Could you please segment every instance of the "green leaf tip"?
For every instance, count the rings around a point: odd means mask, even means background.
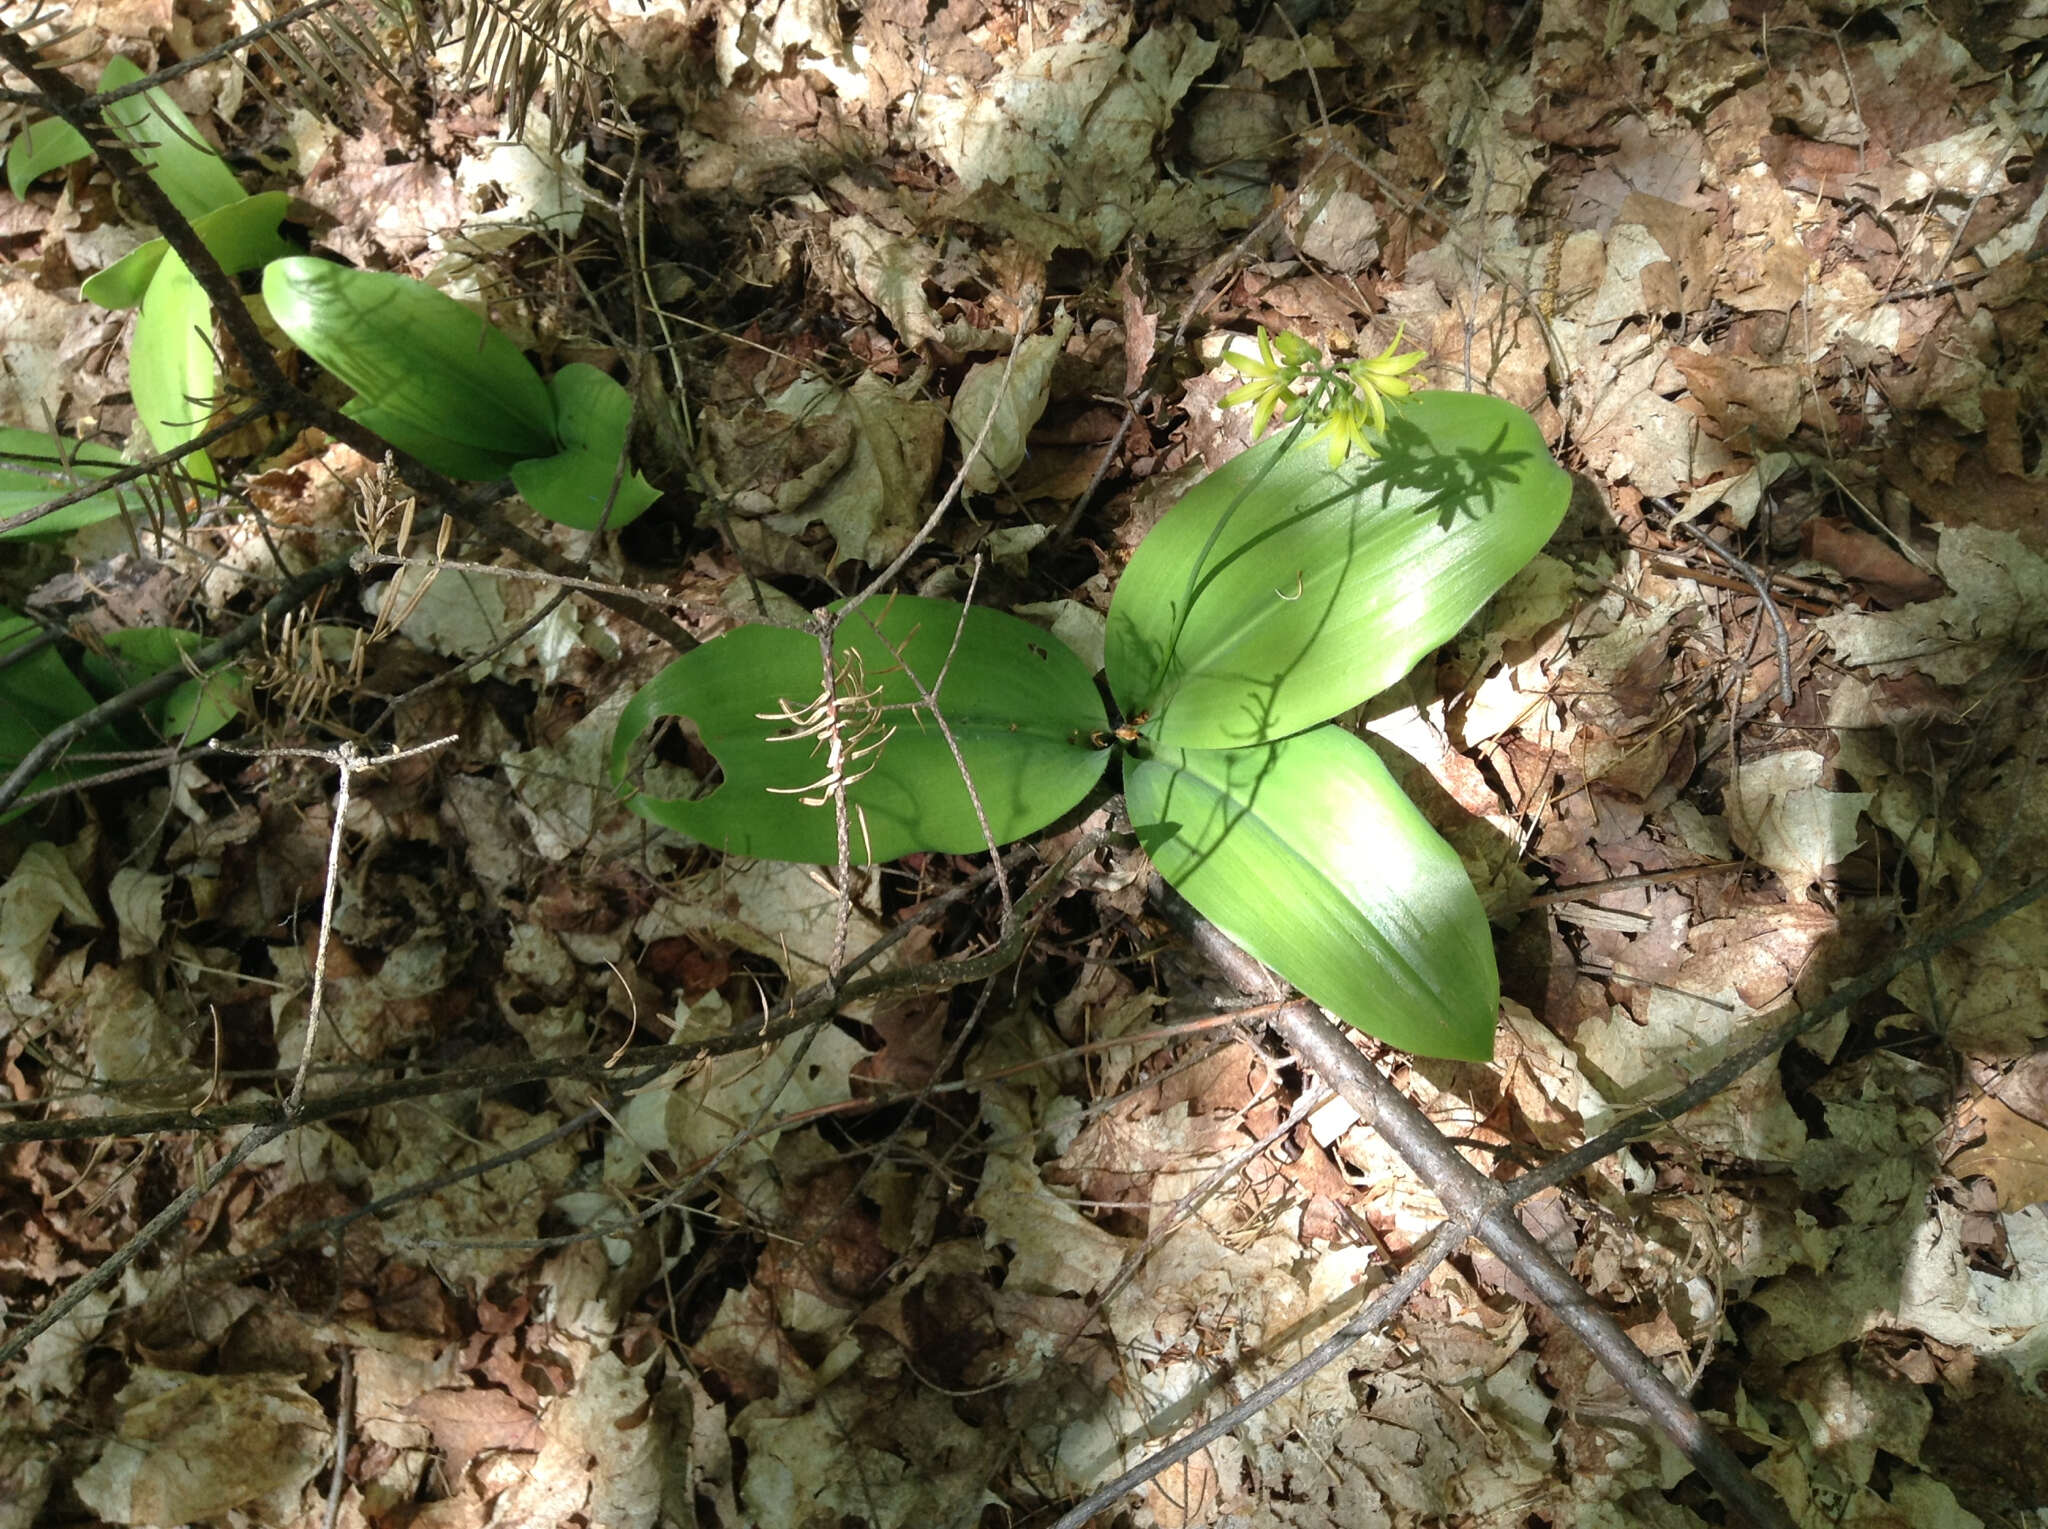
[[[560,449],[549,388],[511,339],[477,312],[437,290],[404,275],[354,269],[308,255],[272,261],[264,270],[263,294],[272,318],[297,346],[357,392],[346,412],[399,448],[453,478],[474,482],[506,476],[517,462],[554,456]]]
[[[1335,726],[1323,726],[1276,743],[1228,751],[1160,749],[1126,763],[1126,799],[1135,832],[1162,874],[1199,912],[1308,996],[1347,1022],[1393,1045],[1423,1055],[1466,1060],[1489,1059],[1499,1003],[1491,930],[1459,858],[1407,798],[1369,745]]]
[[[574,362],[555,373],[548,381],[562,450],[553,456],[515,463],[511,469],[513,481],[526,501],[544,517],[579,530],[618,529],[635,520],[661,496],[630,465],[627,443],[633,409],[626,389],[598,368]]]

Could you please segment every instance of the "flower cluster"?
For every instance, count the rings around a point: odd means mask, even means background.
[[[1378,455],[1376,440],[1386,429],[1388,404],[1409,397],[1413,384],[1406,374],[1426,358],[1422,351],[1397,354],[1402,338],[1399,332],[1383,352],[1342,364],[1326,360],[1310,342],[1287,331],[1272,336],[1262,326],[1258,331],[1256,356],[1232,349],[1225,361],[1247,381],[1222,399],[1224,406],[1254,405],[1252,436],[1261,435],[1271,419],[1284,419],[1288,408],[1299,401],[1308,419],[1321,425],[1314,439],[1327,444],[1330,464],[1336,466],[1354,451],[1369,458]]]

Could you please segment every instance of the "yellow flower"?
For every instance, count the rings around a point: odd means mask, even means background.
[[[1369,411],[1372,430],[1383,433],[1386,425],[1385,401],[1405,399],[1412,391],[1412,382],[1404,375],[1425,359],[1425,353],[1419,351],[1396,355],[1402,336],[1399,330],[1386,349],[1374,357],[1355,360],[1347,368],[1357,397],[1363,401]]]
[[[1369,457],[1379,455],[1375,439],[1387,429],[1389,404],[1408,398],[1414,386],[1407,374],[1426,358],[1422,351],[1400,354],[1401,330],[1383,352],[1342,365],[1327,361],[1309,341],[1287,331],[1273,336],[1261,326],[1257,332],[1256,355],[1235,350],[1226,352],[1225,360],[1246,382],[1223,397],[1223,406],[1254,405],[1251,433],[1257,439],[1274,418],[1284,418],[1305,383],[1312,384],[1306,407],[1322,423],[1315,439],[1326,442],[1332,467],[1355,451]]]
[[[1293,360],[1288,341],[1304,344],[1288,333],[1280,336],[1281,352],[1277,354],[1272,338],[1262,325],[1258,332],[1258,356],[1254,358],[1234,349],[1225,353],[1226,364],[1249,381],[1222,398],[1223,407],[1234,407],[1246,403],[1255,403],[1251,434],[1256,439],[1273,417],[1283,418],[1300,372],[1299,363]]]

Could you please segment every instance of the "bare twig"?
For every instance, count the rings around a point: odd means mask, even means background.
[[[1451,1216],[1506,1262],[1553,1312],[1581,1338],[1662,1431],[1676,1443],[1724,1501],[1757,1529],[1791,1529],[1791,1521],[1773,1495],[1755,1480],[1682,1395],[1514,1216],[1510,1194],[1467,1162],[1431,1120],[1359,1053],[1348,1033],[1305,1000],[1281,1009],[1272,1022],[1293,1048],[1432,1189]],[[1188,923],[1195,947],[1240,991],[1264,995],[1274,990],[1265,970],[1218,930],[1177,901],[1160,897],[1178,922]]]
[[[1903,972],[1921,964],[1938,953],[1982,933],[2048,896],[2048,877],[2043,877],[1992,907],[1908,946],[1889,960],[1855,978],[1806,1009],[1790,1003],[1777,1013],[1787,1014],[1756,1041],[1731,1055],[1676,1093],[1633,1114],[1591,1140],[1541,1168],[1515,1178],[1507,1188],[1516,1202],[1566,1181],[1722,1092],[1749,1070],[1764,1063],[1790,1043],[1885,988]]]
[[[1504,1189],[1466,1161],[1432,1121],[1356,1049],[1351,1036],[1306,1002],[1281,1012],[1275,1027],[1368,1124],[1427,1182],[1446,1208],[1520,1277],[1552,1312],[1571,1328],[1728,1505],[1756,1529],[1792,1529],[1792,1521],[1773,1492],[1761,1484],[1701,1418],[1695,1408],[1520,1222]]]
[[[166,65],[129,84],[84,97],[84,104],[97,113],[107,106],[153,89],[247,48],[337,4],[340,0],[314,0],[191,56]],[[48,99],[44,91],[0,89],[0,102],[35,105],[45,105]]]
[[[896,557],[835,612],[834,625],[849,618],[862,604],[891,583],[934,532],[963,490],[973,465],[981,459],[999,413],[999,404],[1006,398],[1017,354],[1037,314],[1038,293],[1029,289],[1005,361],[996,398],[974,440],[969,445],[956,472],[931,513]]]
[[[339,777],[333,809],[315,957],[301,1057],[285,1104],[286,1118],[295,1120],[303,1107],[305,1089],[321,1022],[334,908],[340,873],[341,847],[355,776],[437,750],[457,741],[454,734],[430,742],[373,756],[360,755],[352,741],[344,740],[331,749],[281,748],[250,750],[222,746],[218,751],[260,758],[312,758],[335,766]]]
[[[323,1529],[336,1529],[345,1488],[345,1468],[353,1417],[354,1393],[353,1350],[345,1345],[341,1350],[334,1446],[334,1459],[325,1506]]]
[[[1347,1035],[1305,1005],[1282,1010],[1275,1023],[1290,1042],[1445,1200],[1446,1208],[1499,1254],[1571,1326],[1685,1450],[1723,1499],[1760,1526],[1789,1522],[1671,1386],[1510,1214],[1512,1205],[1574,1176],[1723,1091],[1744,1073],[1938,952],[1983,933],[2048,896],[2047,876],[1989,908],[1918,942],[1790,1018],[1671,1097],[1639,1112],[1572,1152],[1505,1185],[1490,1181],[1463,1160],[1435,1126],[1357,1052]],[[1194,925],[1198,943],[1241,991],[1271,991],[1262,970],[1206,922]],[[1184,1443],[1120,1479],[1119,1496],[1201,1446]],[[1225,1430],[1213,1424],[1201,1435],[1204,1444]],[[1091,1513],[1115,1498],[1090,1498]],[[1234,1422],[1251,1413],[1233,1408]]]
[[[1083,1529],[1096,1516],[1175,1465],[1185,1461],[1305,1383],[1395,1316],[1423,1286],[1438,1267],[1461,1246],[1470,1230],[1455,1220],[1441,1224],[1416,1247],[1402,1272],[1338,1330],[1288,1368],[1176,1443],[1161,1449],[1086,1498],[1056,1521],[1052,1529]]]
[[[1204,268],[1167,344],[1168,353],[1177,352],[1185,342],[1189,329],[1217,294],[1224,276],[1234,268],[1242,255],[1299,203],[1299,187],[1270,209],[1226,251]],[[1147,385],[1125,402],[1124,414],[1110,441],[1105,445],[1087,487],[1073,500],[1048,542],[1055,548],[1065,545],[1101,486],[1138,415],[1158,397],[1157,389]],[[1307,184],[1333,155],[1327,151],[1302,176],[1299,184]]]
[[[1022,925],[1017,936],[975,956],[954,958],[843,983],[835,994],[826,984],[813,985],[779,1004],[766,1024],[676,1044],[633,1048],[615,1061],[606,1057],[530,1058],[516,1062],[446,1070],[310,1097],[294,1122],[279,1099],[241,1101],[194,1114],[188,1109],[0,1123],[0,1147],[35,1141],[74,1140],[217,1131],[234,1127],[306,1124],[402,1100],[475,1090],[498,1090],[540,1081],[607,1077],[622,1068],[662,1067],[760,1047],[799,1031],[838,1006],[906,994],[940,992],[997,974],[1013,961],[1023,948]],[[931,903],[848,962],[847,975],[859,970],[900,941],[914,927],[940,915],[990,875],[986,867],[970,882]],[[1074,863],[1101,842],[1085,837],[1018,897],[1019,910],[1027,914],[1058,891]]]
[[[239,432],[258,416],[253,412],[235,414],[222,423],[206,430],[189,442],[110,471],[104,476],[84,480],[76,487],[17,514],[0,518],[0,533],[17,530],[69,506],[114,490],[163,470],[176,468],[194,451]]]
[[[1781,704],[1789,709],[1795,701],[1796,689],[1791,672],[1791,647],[1788,629],[1771,591],[1769,578],[1760,570],[1724,547],[1714,539],[1688,522],[1677,518],[1675,508],[1668,500],[1651,500],[1671,517],[1670,524],[1715,555],[1743,578],[1755,592],[1773,628],[1778,669],[1778,691]]]
[[[63,1320],[92,1294],[116,1280],[141,1254],[180,1224],[195,1203],[220,1184],[231,1170],[289,1128],[282,1123],[253,1129],[210,1170],[202,1174],[101,1263],[75,1279],[40,1312],[27,1320],[0,1345],[0,1367],[19,1357],[36,1338]]]
[[[269,626],[297,608],[320,589],[349,572],[350,558],[344,554],[293,577],[259,610],[222,637],[191,653],[186,664],[149,677],[87,712],[51,730],[26,754],[0,784],[0,812],[15,803],[32,780],[66,751],[71,744],[185,683],[194,674],[216,669],[259,640]]]

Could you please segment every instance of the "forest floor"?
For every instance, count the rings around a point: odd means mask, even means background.
[[[490,66],[548,58],[473,0],[469,49],[342,5],[168,87],[251,189],[286,189],[314,248],[476,295],[545,365],[591,360],[632,378],[638,462],[665,498],[620,535],[545,534],[590,580],[659,594],[695,638],[841,594],[906,547],[960,461],[948,402],[1022,337],[1047,337],[1008,424],[1019,465],[948,515],[899,583],[1021,612],[1099,665],[1108,600],[1137,540],[1196,477],[1248,444],[1217,337],[1285,328],[1341,354],[1421,347],[1429,386],[1488,390],[1530,410],[1577,483],[1565,529],[1457,640],[1352,719],[1464,859],[1493,918],[1506,1001],[1493,1063],[1377,1061],[1485,1170],[1503,1179],[1570,1149],[1808,1002],[2021,886],[2048,860],[2046,269],[2048,28],[2036,5],[1641,0],[1145,6],[1059,0],[627,0],[519,10],[569,49],[504,95]],[[799,1040],[608,1078],[606,1058],[739,1029],[831,960],[838,893],[809,867],[725,861],[631,814],[605,775],[619,710],[672,652],[587,591],[505,576],[527,565],[466,528],[434,548],[391,537],[401,569],[365,565],[245,664],[255,699],[232,755],[182,760],[15,821],[0,894],[0,1126],[274,1101],[300,1059],[338,789],[333,764],[274,750],[445,744],[351,782],[310,1100],[425,1079],[422,1091],[325,1112],[258,1150],[0,1376],[0,1529],[75,1522],[760,1529],[1041,1523],[1235,1399],[1338,1327],[1444,1217],[1426,1184],[1250,1025],[1148,901],[1145,857],[1111,833],[1089,848],[1019,960],[987,983],[876,999]],[[2048,906],[1926,959],[1705,1106],[1523,1206],[1521,1216],[1807,1525],[1929,1529],[2048,1524]],[[1707,1526],[1731,1518],[1512,1268],[1474,1245],[1348,1357],[1096,1520],[1145,1526]],[[6,604],[93,624],[225,628],[291,573],[347,550],[390,484],[346,445],[255,427],[215,448],[227,486],[181,524],[8,545]],[[85,164],[0,197],[0,425],[129,437],[125,318],[81,301],[78,284],[144,238],[104,173]],[[118,1251],[247,1128],[152,1129],[0,1144],[0,1338]],[[885,971],[988,948],[998,903],[972,860],[926,854],[872,876],[852,913],[852,949],[961,892],[889,951]],[[58,53],[89,86],[109,50],[158,68],[255,24],[249,5],[80,0]],[[1044,863],[1113,825],[1106,805],[1045,837]]]

